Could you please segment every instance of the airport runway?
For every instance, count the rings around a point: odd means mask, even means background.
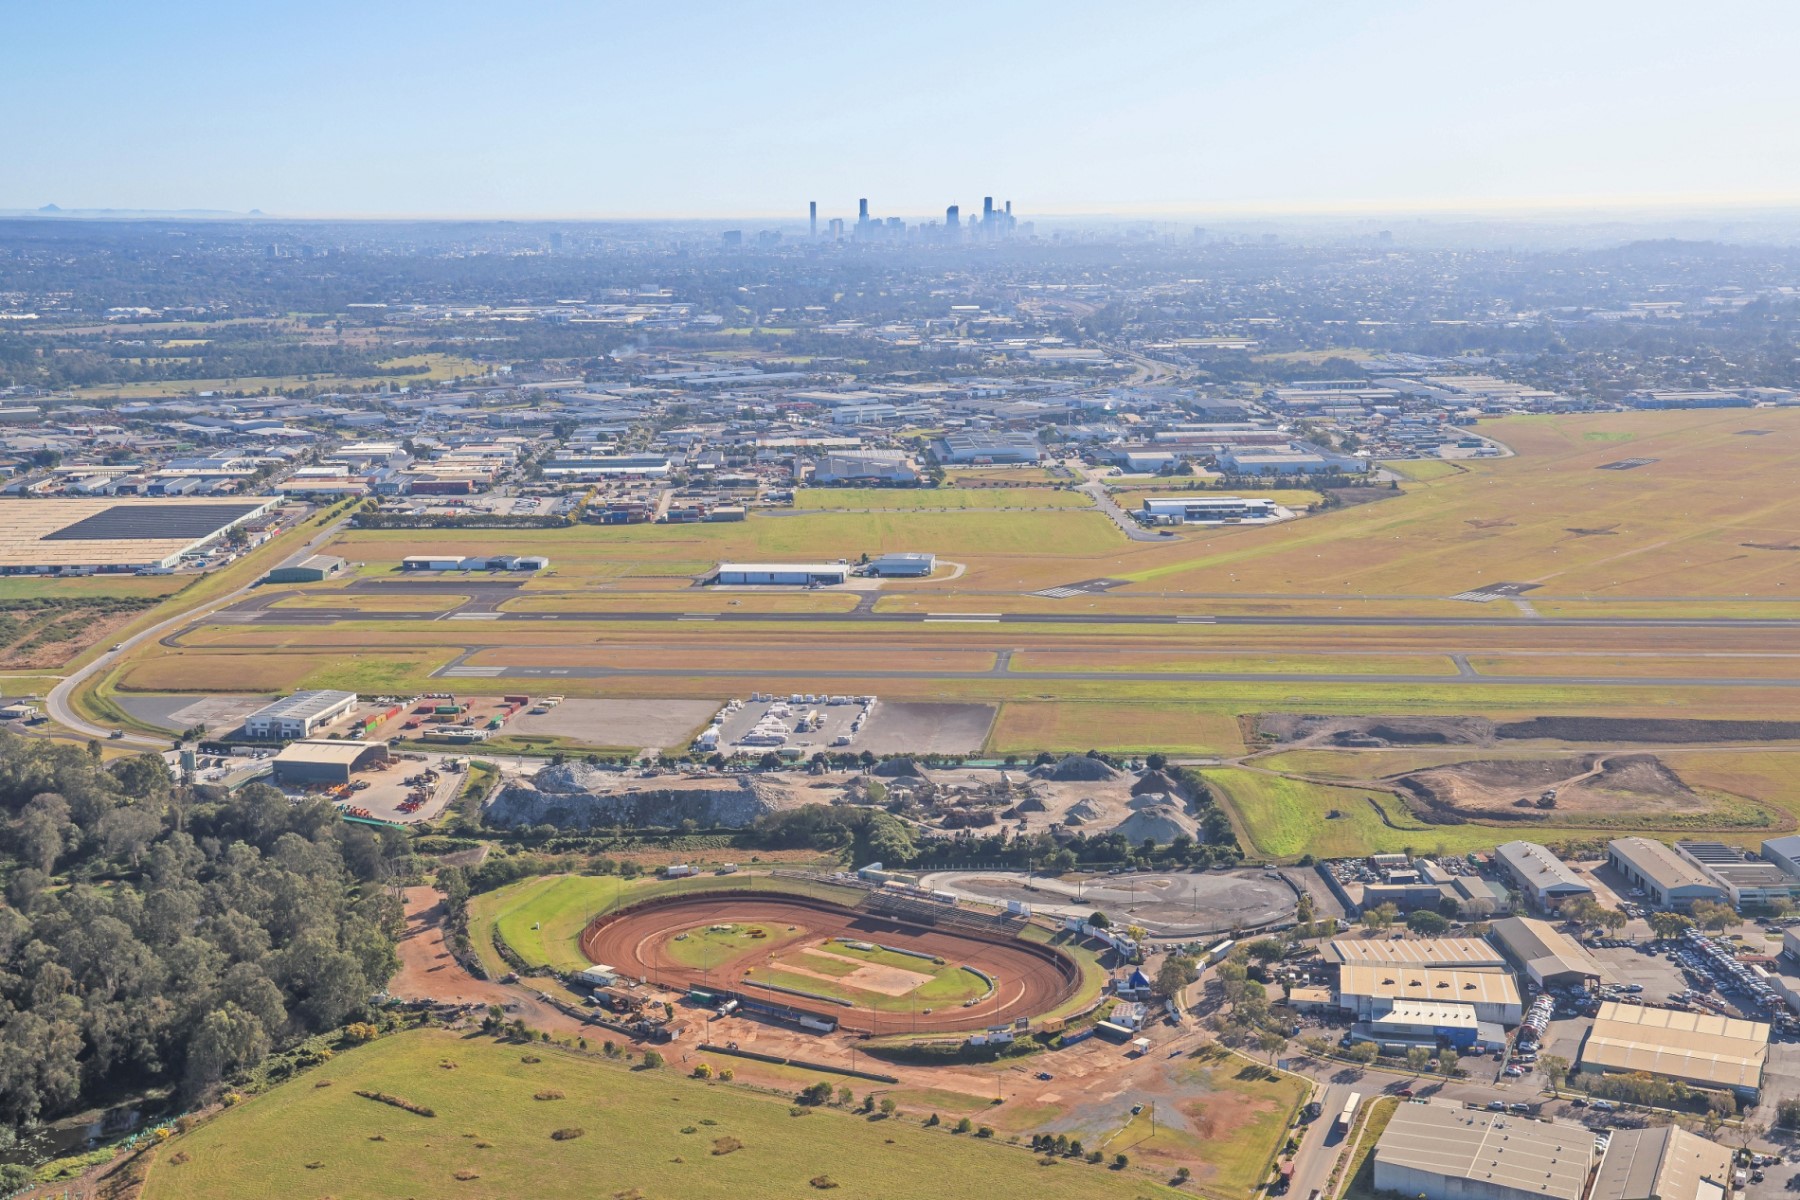
[[[1114,682],[1320,684],[1379,684],[1429,687],[1483,685],[1503,686],[1633,688],[1800,688],[1800,679],[1566,676],[1495,676],[1478,674],[1462,663],[1455,675],[1394,674],[1012,671],[1009,656],[1003,656],[987,671],[920,671],[889,669],[843,670],[790,669],[777,666],[752,669],[710,668],[619,668],[599,666],[552,667],[548,666],[467,664],[466,659],[479,650],[471,649],[433,673],[434,678],[476,679],[515,678],[710,678],[846,680],[892,679]]]
[[[833,613],[631,611],[519,612],[497,611],[490,596],[444,613],[369,613],[355,608],[273,609],[241,606],[218,615],[219,623],[325,625],[358,620],[647,623],[701,622],[869,625],[873,624],[1011,624],[1034,625],[1205,625],[1263,627],[1507,628],[1515,629],[1576,628],[1666,629],[1670,628],[1745,629],[1800,629],[1800,619],[1695,617],[1687,618],[1572,617],[1400,616],[1352,616],[1289,614],[1222,614],[1012,613],[965,611],[907,612],[850,611]]]

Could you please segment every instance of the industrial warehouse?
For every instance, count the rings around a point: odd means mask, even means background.
[[[1380,1192],[1434,1200],[1721,1200],[1733,1189],[1732,1156],[1728,1149],[1675,1126],[1617,1130],[1599,1139],[1585,1127],[1564,1120],[1534,1120],[1503,1112],[1480,1111],[1435,1101],[1400,1104],[1375,1150],[1373,1180]]]
[[[1603,1073],[1645,1072],[1698,1087],[1727,1089],[1753,1101],[1760,1095],[1762,1075],[1768,1056],[1770,1025],[1766,1022],[1734,1019],[1719,1015],[1609,1002],[1601,1006],[1581,1051],[1580,1067],[1585,1071]]]
[[[816,587],[843,585],[849,577],[850,567],[846,562],[831,563],[721,563],[710,578],[711,583],[724,586],[765,585]]]
[[[213,544],[233,527],[266,515],[280,502],[276,498],[214,500],[133,498],[76,499],[62,498],[4,502],[4,520],[0,522],[0,574],[90,574],[99,572],[168,571]]]
[[[256,739],[302,739],[350,712],[357,705],[357,693],[344,691],[315,690],[298,692],[258,710],[245,718],[243,727],[245,736]]]
[[[1266,523],[1292,516],[1287,510],[1266,499],[1246,499],[1235,497],[1195,497],[1145,498],[1141,505],[1141,519],[1147,523],[1163,525],[1225,523]]]

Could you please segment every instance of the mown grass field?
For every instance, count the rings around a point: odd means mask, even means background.
[[[1450,594],[1493,581],[1540,583],[1533,596],[1779,596],[1800,586],[1800,554],[1782,551],[1800,524],[1800,497],[1783,485],[1783,467],[1800,448],[1800,411],[1721,411],[1514,417],[1482,425],[1482,431],[1514,447],[1517,457],[1470,462],[1466,472],[1415,483],[1400,497],[1258,530],[1232,529],[1187,542],[1178,551],[1143,551],[1129,576],[1165,589],[1217,591]],[[1624,471],[1597,469],[1626,456],[1657,459],[1650,466]],[[1737,436],[1750,427],[1772,430],[1768,437]]]
[[[795,507],[802,510],[1003,509],[1086,508],[1094,505],[1091,496],[1081,492],[1050,487],[1017,488],[944,486],[933,488],[803,488],[795,492]]]
[[[1090,561],[1129,544],[1108,518],[1096,511],[967,511],[922,509],[897,512],[817,511],[788,516],[757,516],[742,523],[600,526],[505,531],[512,551],[549,556],[557,583],[565,585],[618,578],[621,566],[677,566],[696,575],[721,561],[831,561],[895,551],[928,551],[954,561],[984,562],[1000,573],[1044,571],[1045,584],[1059,581],[1067,571],[1062,560]],[[348,530],[327,551],[390,568],[409,554],[468,553],[472,544],[492,542],[493,531]]]
[[[681,1079],[674,1068],[637,1070],[564,1053],[430,1031],[393,1036],[349,1052],[268,1094],[251,1099],[162,1147],[143,1194],[146,1200],[235,1200],[248,1195],[283,1200],[327,1196],[388,1200],[430,1195],[499,1200],[625,1196],[733,1200],[802,1196],[831,1183],[832,1196],[893,1200],[942,1196],[946,1179],[980,1180],[983,1195],[999,1200],[1164,1196],[1170,1192],[1145,1174],[1068,1163],[1041,1168],[1027,1152],[901,1118],[873,1120],[827,1108],[794,1116],[786,1102],[726,1085]],[[384,1092],[436,1111],[430,1119],[358,1096],[356,1090]],[[582,1135],[557,1141],[553,1132],[574,1129]]]
[[[926,977],[915,989],[898,995],[865,989],[839,979],[821,979],[812,974],[782,968],[784,963],[805,967],[807,971],[830,975],[836,969],[835,965],[817,955],[803,953],[782,956],[776,964],[756,966],[746,974],[745,979],[849,1001],[856,1009],[903,1013],[948,1007],[986,995],[990,989],[981,980],[956,964],[936,966],[923,960],[913,960],[900,968]]]
[[[1102,703],[1071,704],[1052,701],[1014,701],[1003,704],[989,736],[988,749],[997,754],[1049,751],[1083,752],[1088,749],[1124,752],[1235,755],[1243,752],[1242,736],[1236,718],[1226,712],[1180,703],[1125,705]]]

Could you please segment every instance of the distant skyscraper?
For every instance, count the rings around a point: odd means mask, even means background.
[[[829,222],[829,232],[832,239],[839,242],[843,239],[844,227],[844,220],[841,218],[832,218]]]
[[[812,200],[809,204],[809,236],[816,239],[818,230],[817,227],[817,202]]]
[[[859,210],[858,225],[864,225],[868,224],[870,219],[869,208],[869,200],[862,197],[859,201]]]
[[[947,230],[954,231],[960,231],[960,207],[954,204],[947,207],[945,215],[945,225]]]

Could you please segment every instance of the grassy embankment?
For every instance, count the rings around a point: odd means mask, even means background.
[[[775,1099],[729,1085],[682,1080],[673,1068],[633,1069],[544,1047],[533,1049],[433,1032],[393,1036],[343,1055],[297,1080],[244,1103],[163,1146],[143,1194],[146,1200],[230,1200],[251,1193],[277,1200],[327,1195],[386,1200],[430,1194],[485,1198],[683,1195],[693,1200],[792,1197],[827,1188],[839,1196],[901,1199],[942,1195],[944,1179],[980,1179],[983,1193],[998,1200],[1164,1196],[1166,1189],[1141,1173],[1068,1163],[1042,1168],[1028,1153],[905,1118],[871,1119],[833,1110],[795,1110]],[[436,1112],[431,1119],[356,1095],[359,1090],[394,1095]]]

